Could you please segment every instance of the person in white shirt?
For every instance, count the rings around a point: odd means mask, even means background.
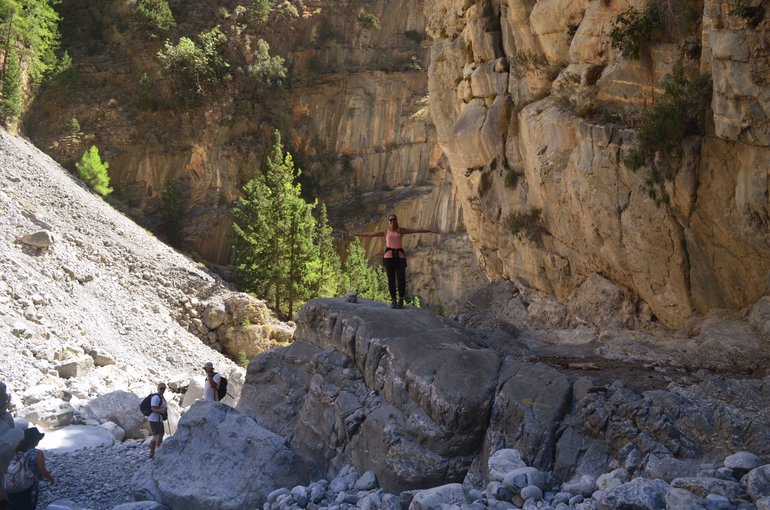
[[[165,431],[163,421],[167,416],[167,402],[164,397],[164,393],[166,389],[166,383],[160,382],[157,387],[157,393],[151,397],[150,404],[152,413],[148,416],[152,434],[152,439],[150,443],[150,457],[153,458],[155,451],[162,443]]]
[[[214,367],[212,362],[207,362],[203,364],[203,369],[206,374],[206,380],[204,384],[204,399],[211,401],[218,401],[218,391],[221,378],[219,374],[214,371]]]

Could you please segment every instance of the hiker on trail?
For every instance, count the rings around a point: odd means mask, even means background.
[[[148,418],[152,434],[152,439],[150,443],[150,458],[154,457],[155,451],[162,443],[165,432],[163,421],[167,419],[167,408],[168,404],[164,397],[166,387],[166,383],[160,382],[157,387],[157,393],[151,396],[150,405],[151,413]]]
[[[12,510],[35,510],[38,498],[38,482],[44,478],[53,485],[54,479],[46,468],[44,455],[43,451],[36,448],[42,438],[46,435],[40,432],[35,426],[24,430],[24,436],[16,449],[18,456],[25,456],[27,460],[27,464],[31,469],[34,475],[34,482],[31,487],[20,492],[12,493],[7,494],[10,505]]]
[[[206,374],[206,380],[204,384],[204,400],[217,401],[219,400],[218,395],[219,387],[221,379],[220,375],[214,371],[214,367],[212,362],[207,362],[203,364],[203,369]]]
[[[16,447],[23,437],[23,429],[15,427],[14,419],[9,410],[10,402],[10,397],[7,391],[5,383],[0,381],[0,481],[5,473],[9,462],[13,459]],[[6,494],[2,491],[2,487],[0,484],[0,510],[8,510],[9,508]]]
[[[385,237],[386,247],[383,257],[383,265],[385,269],[388,281],[388,287],[391,298],[391,308],[403,308],[406,285],[405,279],[406,261],[406,256],[403,249],[402,236],[407,234],[418,233],[438,233],[438,231],[427,229],[414,229],[399,227],[396,214],[389,214],[388,219],[388,228],[383,231],[356,233],[357,237]]]

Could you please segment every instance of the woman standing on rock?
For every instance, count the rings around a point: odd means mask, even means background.
[[[12,510],[35,510],[38,498],[38,481],[45,479],[53,484],[55,480],[46,468],[44,455],[43,451],[36,448],[40,441],[45,436],[35,427],[24,429],[24,436],[16,449],[18,455],[25,457],[34,475],[34,484],[29,488],[20,492],[8,494],[8,499]]]
[[[438,231],[427,229],[411,229],[399,226],[396,214],[389,214],[388,219],[388,229],[381,231],[354,234],[359,237],[385,237],[386,247],[383,257],[383,265],[385,269],[388,281],[388,287],[391,298],[391,308],[403,308],[406,284],[405,283],[406,256],[403,249],[402,236],[407,234],[418,233],[438,233]]]

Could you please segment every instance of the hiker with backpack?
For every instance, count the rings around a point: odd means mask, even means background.
[[[214,367],[212,362],[207,362],[203,364],[203,369],[206,374],[206,379],[204,385],[204,400],[215,401],[220,401],[227,393],[227,379],[214,371]]]
[[[163,421],[168,419],[167,408],[168,404],[164,397],[166,386],[165,382],[160,382],[157,387],[157,393],[150,395],[150,413],[148,417],[152,434],[152,439],[150,443],[150,458],[154,457],[155,451],[162,443],[165,432]]]
[[[10,396],[7,392],[7,388],[4,382],[0,381],[0,481],[6,471],[7,466],[14,457],[16,448],[23,437],[23,428],[16,427],[13,416],[9,410],[10,404]],[[5,492],[0,485],[0,510],[9,510],[9,506]]]
[[[45,434],[40,432],[35,426],[24,430],[24,436],[16,449],[16,455],[9,465],[3,480],[3,488],[8,494],[8,500],[12,510],[35,510],[38,498],[38,482],[44,478],[53,485],[55,478],[47,471],[45,463],[44,452],[36,448]]]

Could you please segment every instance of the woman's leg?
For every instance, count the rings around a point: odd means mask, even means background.
[[[398,284],[398,296],[399,294],[398,308],[402,308],[403,306],[405,294],[405,281],[406,259],[399,258],[397,264],[396,271],[396,277]]]
[[[397,302],[396,287],[396,268],[397,260],[393,258],[383,258],[383,265],[385,269],[387,277],[388,283],[388,288],[391,298],[392,307],[396,307],[395,306]]]

